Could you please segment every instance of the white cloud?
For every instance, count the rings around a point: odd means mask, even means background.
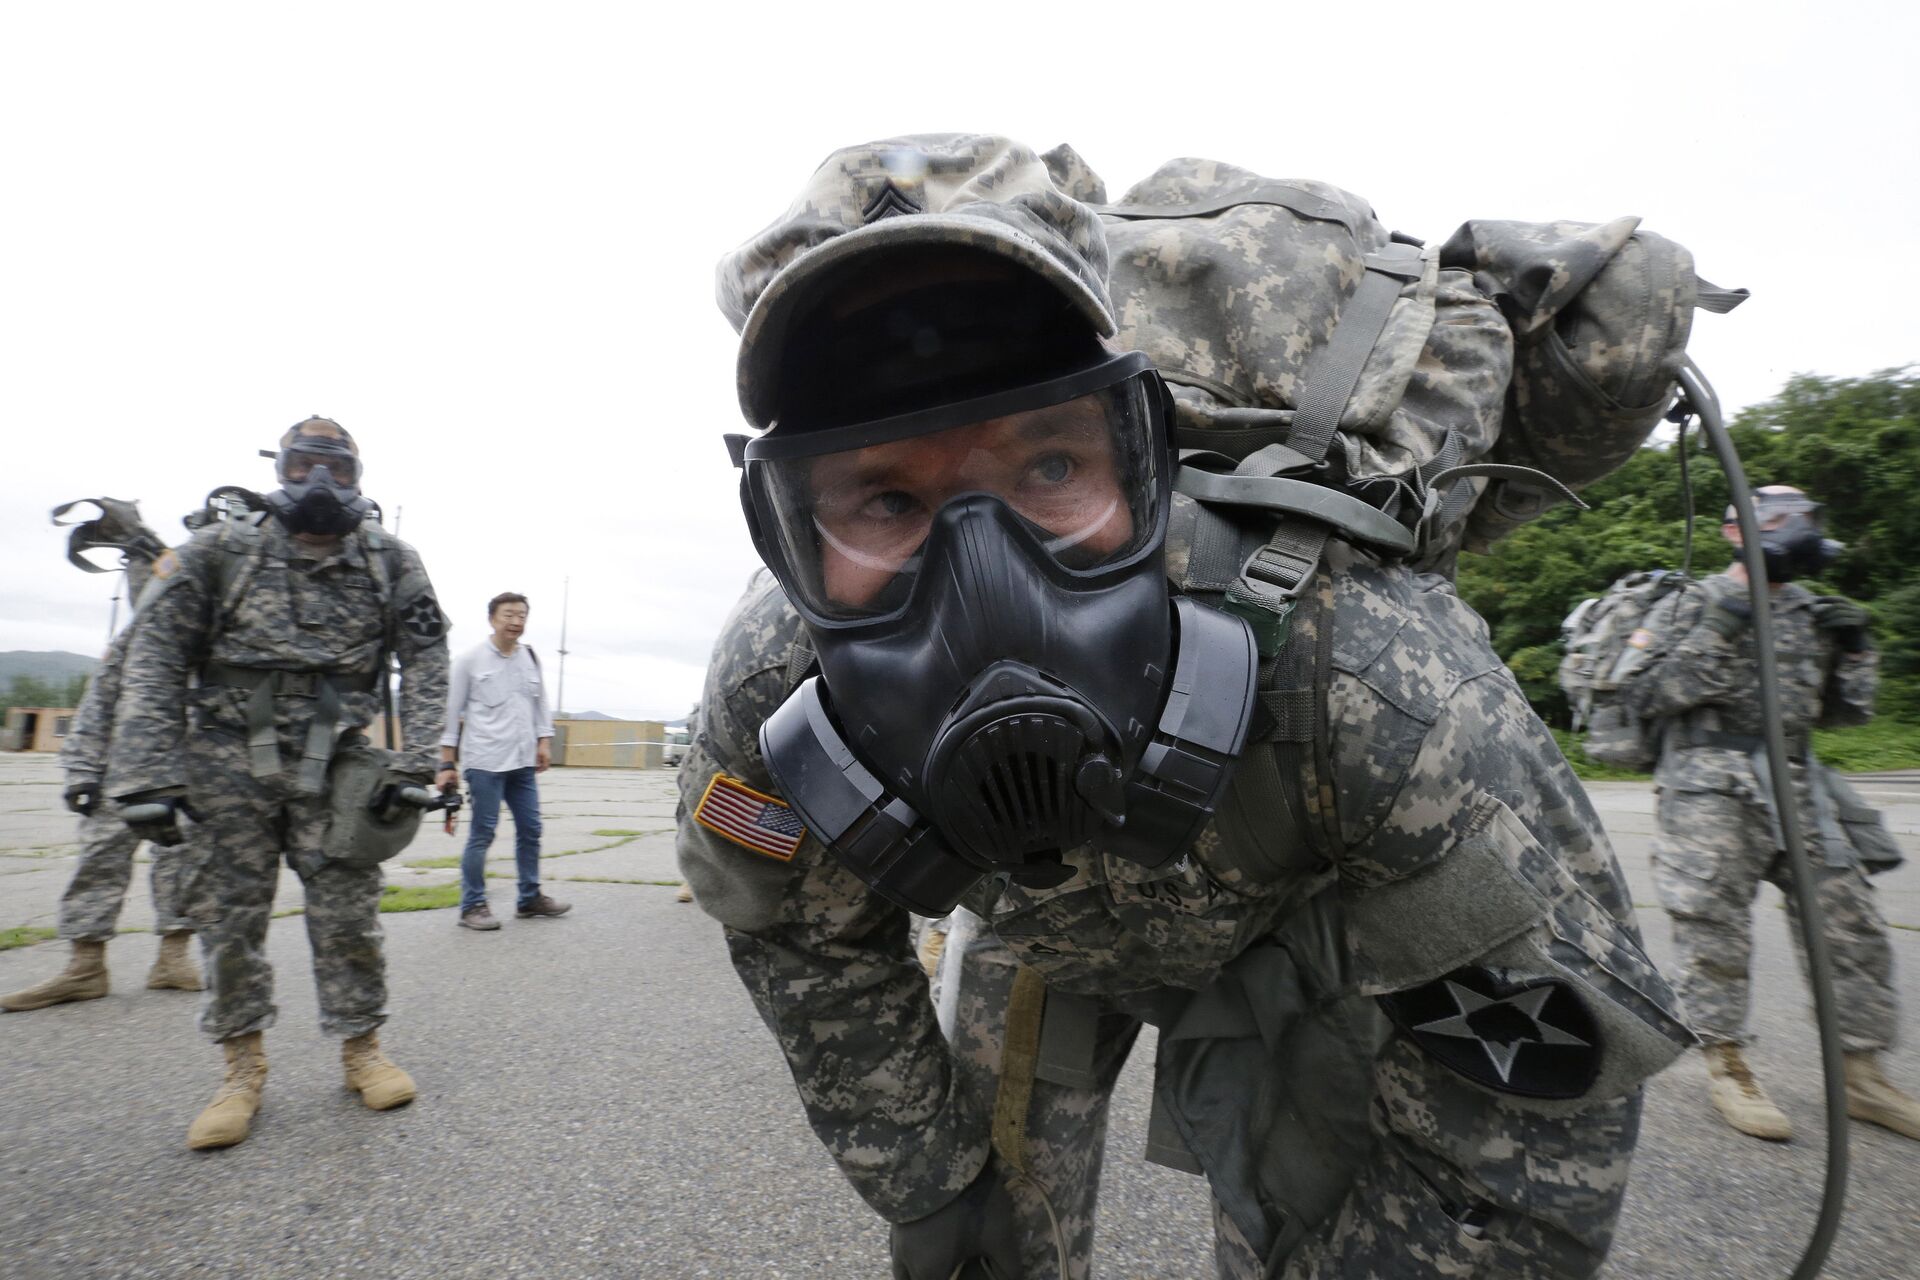
[[[1208,154],[1274,175],[1324,178],[1365,194],[1390,224],[1432,238],[1472,216],[1601,219],[1631,212],[1693,248],[1705,276],[1756,294],[1735,316],[1700,318],[1694,348],[1731,409],[1768,396],[1791,371],[1861,374],[1917,355],[1896,257],[1917,231],[1912,158],[1920,152],[1920,101],[1907,59],[1919,25],[1910,6],[1649,5],[1580,10],[1539,6],[1289,6],[1063,10],[997,4],[843,10],[596,6],[10,6],[0,11],[0,101],[8,256],[0,286],[0,425],[10,452],[0,476],[0,648],[99,648],[110,588],[65,566],[46,509],[88,493],[133,497],[165,532],[216,483],[272,484],[258,449],[310,411],[338,417],[367,454],[367,487],[423,551],[462,642],[479,640],[486,598],[506,588],[534,597],[532,642],[557,652],[562,582],[571,577],[569,703],[678,716],[695,696],[710,640],[753,564],[719,436],[736,428],[732,336],[711,302],[714,260],[777,215],[834,146],[919,128],[1002,130],[1040,146],[1070,140],[1118,192],[1172,154]]]

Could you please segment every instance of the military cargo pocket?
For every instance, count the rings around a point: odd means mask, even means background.
[[[1709,886],[1718,879],[1729,857],[1738,855],[1745,815],[1735,808],[1745,802],[1718,792],[1667,787],[1662,790],[1655,801],[1658,832],[1651,843],[1651,857],[1657,887],[1663,904],[1670,910],[1680,909],[1669,903],[1670,892],[1675,900],[1693,904],[1701,895],[1701,886]]]

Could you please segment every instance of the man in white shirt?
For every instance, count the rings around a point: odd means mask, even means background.
[[[535,775],[549,768],[553,725],[544,694],[539,659],[532,649],[519,643],[530,613],[525,595],[504,592],[489,601],[490,639],[457,657],[453,665],[438,781],[442,790],[457,789],[462,765],[471,798],[471,829],[462,860],[462,896],[459,925],[476,930],[496,930],[501,926],[487,903],[483,863],[494,836],[503,798],[513,816],[518,880],[518,918],[557,917],[571,907],[540,892],[539,856],[542,828]]]

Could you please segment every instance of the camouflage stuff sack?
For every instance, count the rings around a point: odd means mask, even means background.
[[[1576,492],[1620,467],[1640,447],[1675,401],[1675,384],[1697,307],[1724,314],[1746,298],[1746,290],[1725,290],[1697,278],[1691,253],[1676,243],[1639,228],[1639,218],[1623,217],[1604,224],[1473,221],[1461,226],[1439,251],[1443,264],[1473,271],[1477,286],[1499,304],[1515,336],[1515,370],[1491,459],[1540,471]],[[1475,505],[1466,532],[1465,547],[1479,551],[1557,503],[1554,490],[1518,474],[1499,478]]]
[[[371,746],[362,735],[355,733],[343,736],[332,757],[327,773],[330,819],[321,847],[327,859],[357,866],[374,866],[403,852],[422,826],[423,810],[412,805],[400,804],[388,813],[375,808],[384,787],[397,780],[395,772],[401,759],[399,753]],[[414,779],[415,785],[424,785],[423,780]]]
[[[1272,180],[1230,165],[1195,159],[1172,160],[1113,204],[1081,158],[1064,146],[1044,157],[1063,192],[1099,207],[1110,252],[1109,287],[1122,346],[1147,353],[1174,390],[1176,442],[1186,451],[1182,492],[1218,509],[1255,507],[1332,527],[1341,537],[1449,574],[1460,546],[1482,549],[1496,537],[1622,464],[1669,408],[1694,306],[1706,298],[1721,310],[1743,297],[1696,285],[1687,252],[1620,219],[1602,226],[1475,222],[1438,247],[1387,230],[1364,201],[1327,183]],[[1474,510],[1488,484],[1495,486],[1491,514]],[[1259,582],[1243,581],[1241,594],[1259,594]]]
[[[1650,769],[1659,758],[1657,727],[1628,712],[1619,695],[1626,678],[1649,658],[1652,638],[1640,625],[1657,600],[1688,585],[1690,580],[1676,571],[1640,571],[1618,580],[1601,597],[1586,599],[1562,623],[1564,655],[1557,678],[1572,707],[1574,730],[1586,730],[1585,752],[1596,761],[1628,768]]]

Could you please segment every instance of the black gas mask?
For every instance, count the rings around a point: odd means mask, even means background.
[[[1181,855],[1208,819],[1246,736],[1258,658],[1244,622],[1171,595],[1164,566],[1171,466],[1166,389],[1143,355],[1115,355],[1092,344],[1074,367],[1026,385],[841,426],[733,440],[753,539],[809,629],[820,667],[762,726],[760,750],[785,800],[846,865],[883,896],[922,915],[945,915],[981,877],[1002,872],[1027,885],[1054,885],[1071,874],[1061,855],[1084,844],[1154,867]]]
[[[1769,582],[1780,583],[1817,575],[1837,561],[1844,550],[1844,544],[1825,537],[1819,514],[1821,506],[1796,490],[1772,492],[1763,489],[1755,494],[1756,515],[1763,526],[1760,543]]]
[[[280,488],[263,495],[269,512],[290,532],[324,536],[341,536],[355,529],[373,509],[373,504],[360,491],[361,463],[350,442],[341,436],[306,429],[310,423],[327,421],[308,419],[291,430],[274,456]],[[325,423],[338,433],[337,424]]]

